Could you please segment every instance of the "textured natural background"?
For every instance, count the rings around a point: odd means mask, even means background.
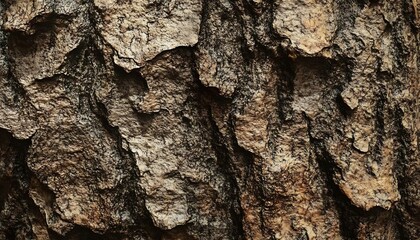
[[[301,239],[420,239],[420,121],[419,80],[420,0],[0,0],[0,239]]]

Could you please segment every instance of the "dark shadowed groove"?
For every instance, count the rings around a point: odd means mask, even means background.
[[[125,234],[115,233],[105,233],[101,234],[93,232],[91,229],[85,227],[79,226],[75,226],[72,230],[67,233],[65,237],[63,237],[55,236],[56,239],[73,240],[118,240],[122,239],[127,236],[123,235]]]
[[[58,28],[63,27],[71,23],[73,19],[73,16],[69,15],[53,13],[45,13],[34,17],[29,23],[29,25],[30,29],[34,31],[36,35],[40,35],[44,33],[55,32]],[[50,40],[50,42],[53,46],[55,43],[55,39],[54,35],[51,35]]]
[[[351,119],[349,118],[353,116],[354,111],[345,103],[342,97],[339,93],[341,93],[347,86],[352,80],[352,74],[354,66],[354,62],[349,58],[344,56],[338,56],[337,64],[337,68],[343,70],[344,75],[343,76],[343,83],[339,84],[334,88],[337,93],[335,98],[335,102],[342,117],[346,119]]]
[[[310,133],[312,126],[312,122],[307,118],[308,126],[308,133],[310,137],[310,142],[316,153],[316,158],[321,174],[324,179],[327,189],[328,195],[324,197],[324,201],[328,201],[332,199],[339,216],[340,222],[339,226],[341,235],[343,238],[348,240],[359,239],[359,224],[363,221],[369,221],[387,212],[385,209],[378,207],[374,207],[368,211],[366,211],[353,205],[349,198],[344,194],[334,180],[334,174],[342,172],[334,163],[332,157],[327,150],[323,141],[312,138]],[[395,214],[392,212],[392,218],[395,219]],[[398,220],[396,220],[397,224]]]
[[[231,186],[234,190],[231,194],[232,202],[231,200],[230,212],[231,216],[234,226],[234,235],[235,239],[244,239],[243,216],[243,210],[240,203],[240,191],[238,183],[233,169],[232,162],[228,153],[228,149],[226,147],[223,143],[222,137],[220,132],[215,122],[211,116],[211,109],[208,110],[209,120],[211,125],[212,141],[213,148],[215,149],[218,164],[221,170],[224,170],[224,174],[229,181]]]
[[[114,71],[115,77],[119,79],[116,83],[120,88],[121,91],[127,91],[127,87],[130,87],[124,85],[129,85],[130,83],[135,86],[138,87],[139,92],[141,92],[140,95],[143,95],[150,90],[149,89],[147,82],[142,75],[140,71],[136,70],[133,70],[129,72],[127,72],[121,67],[115,64],[114,65]]]
[[[260,207],[260,211],[258,212],[260,220],[260,224],[259,227],[263,234],[267,234],[271,235],[272,230],[265,226],[264,221],[264,216],[263,211],[265,203],[264,182],[262,174],[261,164],[256,163],[257,159],[253,153],[241,147],[237,141],[236,137],[233,131],[235,129],[234,124],[233,117],[231,114],[228,121],[229,128],[231,132],[232,138],[229,140],[232,141],[233,152],[235,156],[240,156],[239,159],[244,160],[246,174],[243,179],[241,179],[244,183],[244,188],[250,191],[256,198],[258,202],[258,206]],[[232,168],[234,164],[232,161]],[[270,239],[274,237],[272,235]],[[243,215],[243,209],[242,212]]]
[[[219,94],[217,88],[209,88],[204,86],[199,79],[199,74],[196,68],[196,61],[195,56],[193,53],[191,62],[193,78],[197,89],[198,103],[203,109],[207,109],[207,113],[209,125],[209,130],[211,134],[211,143],[216,155],[217,163],[226,179],[228,179],[230,187],[234,189],[230,194],[231,199],[229,211],[230,211],[231,219],[233,223],[233,229],[234,239],[239,239],[237,240],[245,239],[243,224],[243,211],[240,200],[240,190],[235,173],[232,161],[229,155],[229,152],[224,142],[223,137],[215,121],[212,116],[211,108],[209,105],[210,103],[221,104],[225,105],[231,102],[229,99],[225,98]]]
[[[394,115],[397,131],[397,139],[399,144],[397,146],[397,160],[395,163],[395,167],[396,176],[398,180],[398,189],[401,196],[401,200],[397,204],[397,211],[396,215],[398,219],[396,223],[402,240],[410,240],[409,234],[405,228],[405,220],[404,214],[407,210],[407,201],[408,195],[406,189],[410,183],[406,175],[407,169],[407,165],[410,160],[413,156],[413,153],[409,145],[410,133],[404,129],[403,125],[402,125],[404,113],[398,106],[394,111]]]
[[[105,240],[110,239],[103,235],[94,232],[88,228],[83,227],[79,226],[75,226],[71,231],[69,231],[63,239],[70,240],[88,239],[91,240],[100,240],[104,239]]]
[[[7,83],[11,88],[12,89],[14,94],[13,99],[14,103],[23,102],[27,101],[29,104],[29,98],[25,89],[14,74],[12,65],[15,63],[13,59],[13,58],[10,57],[11,53],[10,52],[10,46],[12,42],[17,41],[17,38],[22,37],[19,33],[8,33],[4,32],[4,36],[3,37],[4,43],[7,43],[5,48],[0,50],[0,54],[4,54],[5,55],[5,59],[7,66],[7,75],[6,79]],[[25,38],[27,37],[22,36]]]
[[[288,54],[283,54],[279,57],[277,47],[281,38],[272,30],[272,21],[273,17],[272,8],[274,1],[270,1],[264,3],[264,8],[262,13],[258,13],[248,1],[243,1],[239,2],[229,1],[233,7],[237,19],[242,27],[240,30],[244,36],[244,29],[247,24],[255,25],[264,24],[265,34],[269,36],[268,40],[264,39],[259,39],[259,34],[253,30],[251,34],[254,42],[254,48],[249,50],[244,37],[241,48],[246,66],[250,66],[259,56],[268,57],[273,60],[276,64],[275,70],[278,75],[283,76],[279,78],[282,82],[276,86],[285,86],[285,89],[278,89],[278,93],[283,93],[284,98],[290,97],[291,88],[290,84],[292,79],[293,70],[292,66],[286,57]],[[265,225],[263,210],[265,205],[265,195],[263,186],[264,180],[262,173],[261,164],[257,158],[254,158],[253,154],[240,147],[234,136],[227,141],[233,141],[234,154],[240,159],[246,160],[246,178],[241,180],[245,182],[245,188],[249,189],[257,199],[259,207],[260,228],[264,235],[269,236],[274,239],[273,231]],[[247,90],[241,83],[232,95],[232,99],[236,99],[240,98],[240,94]],[[221,98],[216,91],[211,91],[211,88],[204,88],[203,91],[210,92],[211,97],[207,100],[211,102],[216,99]],[[245,68],[246,73],[244,78],[252,78],[251,68]],[[227,174],[235,175],[232,159],[230,159],[230,164],[231,171]],[[246,22],[242,16],[246,14],[252,17],[250,22]],[[233,120],[229,119],[229,129],[234,129]],[[247,83],[252,79],[241,81]],[[242,218],[243,220],[243,210],[241,210]],[[196,71],[197,79],[200,79]],[[225,152],[227,148],[220,151]],[[237,182],[239,177],[235,176]],[[281,106],[288,106],[286,104]]]
[[[277,99],[279,104],[277,104],[278,108],[278,114],[280,122],[283,123],[289,120],[292,113],[292,109],[291,105],[293,100],[294,82],[295,77],[296,73],[296,67],[293,60],[287,55],[287,50],[281,48],[279,49],[280,55],[277,59],[276,57],[277,62],[281,62],[277,65],[278,67],[278,74],[279,78],[278,79],[276,93],[277,91]]]
[[[341,95],[337,95],[336,100],[335,98],[337,105],[338,109],[343,117],[346,118],[348,118],[352,116],[354,112],[345,102]]]
[[[8,70],[7,79],[8,83],[14,92],[15,93],[16,93],[14,97],[14,102],[18,102],[21,99],[27,100],[28,98],[26,91],[22,85],[17,79],[14,75],[11,69],[10,63],[10,59],[8,62]]]
[[[31,172],[27,166],[27,157],[29,149],[31,145],[32,141],[31,139],[20,140],[12,137],[11,144],[16,150],[16,156],[13,171],[13,176],[18,180],[20,187],[24,192],[28,192],[29,182],[29,177]]]
[[[311,135],[312,124],[310,120],[306,118],[308,129],[308,135],[310,139],[311,146],[315,149],[316,157],[316,161],[322,177],[323,177],[329,195],[324,197],[324,201],[331,201],[327,198],[332,198],[335,207],[339,215],[340,224],[339,224],[341,236],[345,239],[348,240],[358,239],[358,225],[362,211],[352,204],[350,200],[340,189],[334,180],[334,174],[342,171],[335,166],[332,158],[326,149],[325,144],[320,140],[314,139]]]
[[[401,1],[403,12],[402,16],[405,20],[410,26],[412,31],[414,34],[418,34],[420,29],[416,23],[415,11],[414,8],[415,8],[414,3],[416,1],[410,0],[403,0]],[[418,22],[420,19],[417,19]]]
[[[50,238],[53,239],[58,239],[53,236],[59,236],[59,234],[54,231],[48,227],[48,226],[45,214],[41,212],[41,209],[35,202],[31,197],[29,193],[27,195],[29,208],[31,212],[35,216],[37,220],[41,220],[43,224],[47,227],[47,231]],[[48,200],[44,198],[51,206],[49,207],[53,207],[53,202],[49,202],[49,200],[54,201],[55,201],[56,197],[55,193],[45,184],[38,179],[32,171],[28,168],[30,172],[30,188],[33,189],[33,187],[43,189],[40,191],[44,191],[52,198]],[[35,186],[33,186],[34,181],[35,182]],[[55,214],[57,213],[52,213]]]
[[[253,59],[257,59],[260,56],[270,58],[275,68],[272,70],[279,76],[278,81],[276,84],[277,100],[282,103],[278,105],[278,114],[282,123],[287,120],[291,114],[291,104],[293,100],[292,94],[294,85],[293,80],[295,77],[295,61],[289,56],[290,50],[283,47],[280,43],[283,41],[288,39],[279,35],[273,27],[275,0],[263,1],[261,8],[257,8],[247,0],[242,1],[244,8],[245,14],[252,16],[252,24],[257,27],[260,25],[264,25],[264,35],[268,38],[264,39],[254,30],[253,34],[255,45],[253,51],[248,49],[243,53],[248,55],[247,61],[251,63]],[[253,74],[247,73],[251,76]],[[247,24],[244,21],[243,24]]]
[[[374,147],[372,151],[373,151],[374,160],[381,164],[381,163],[383,156],[382,151],[384,139],[386,137],[385,126],[385,111],[388,111],[386,104],[388,103],[388,99],[386,97],[386,90],[382,87],[384,86],[380,86],[379,91],[376,95],[375,112],[375,126],[376,142]]]
[[[201,17],[200,21],[199,34],[199,39],[198,41],[200,41],[201,37],[203,37],[204,34],[204,38],[206,37],[205,34],[205,30],[206,30],[205,26],[208,20],[209,12],[208,8],[209,10],[208,4],[209,4],[207,0],[202,0],[201,3],[202,1]]]
[[[69,233],[68,239],[121,239],[125,233],[139,234],[142,236],[148,236],[154,239],[160,239],[162,235],[163,231],[154,225],[150,215],[145,207],[144,200],[144,192],[137,183],[141,180],[134,155],[130,150],[122,147],[125,140],[122,136],[118,127],[111,124],[108,118],[109,114],[105,104],[95,97],[94,89],[96,82],[92,77],[115,79],[119,81],[123,78],[128,77],[130,81],[139,80],[138,85],[141,91],[147,91],[147,85],[142,77],[134,71],[127,73],[123,70],[119,68],[115,68],[110,74],[106,71],[108,66],[107,63],[109,59],[106,59],[99,47],[97,41],[103,40],[97,27],[99,11],[90,0],[88,8],[90,25],[90,35],[85,38],[80,45],[69,54],[70,62],[69,68],[83,69],[74,72],[82,75],[89,81],[83,84],[87,87],[82,95],[86,95],[90,109],[100,122],[102,127],[111,137],[115,143],[120,157],[124,163],[125,168],[123,173],[127,174],[116,188],[120,189],[118,198],[122,198],[125,205],[133,217],[134,223],[126,226],[110,226],[109,230],[102,234],[96,233],[85,227],[77,226],[73,232]]]
[[[357,239],[358,227],[359,220],[360,218],[361,210],[354,206],[344,193],[341,191],[334,181],[333,178],[334,171],[332,165],[333,165],[332,161],[326,152],[322,150],[321,154],[317,153],[317,162],[320,170],[325,179],[329,194],[333,198],[339,215],[340,223],[339,223],[341,235],[346,239]]]
[[[34,204],[32,200],[29,196],[29,184],[31,172],[27,165],[27,161],[28,151],[31,145],[31,139],[26,139],[22,140],[14,138],[11,133],[8,132],[4,129],[0,129],[0,134],[7,136],[10,140],[8,148],[10,148],[9,156],[5,156],[11,158],[12,165],[11,175],[1,180],[7,180],[2,184],[8,184],[6,191],[1,193],[3,200],[1,208],[2,210],[9,196],[19,201],[10,203],[13,210],[18,211],[11,214],[18,214],[17,216],[13,216],[13,219],[0,219],[0,229],[5,230],[6,238],[10,239],[14,239],[18,237],[17,231],[20,229],[26,231],[27,236],[35,237],[30,225],[30,214],[37,214],[37,208],[34,209]],[[1,226],[4,220],[6,221],[4,226]]]
[[[19,182],[21,182],[23,188],[21,188],[22,194],[22,199],[23,205],[26,209],[26,214],[31,215],[29,214],[33,214],[38,220],[41,220],[47,227],[45,216],[41,212],[40,208],[36,205],[34,201],[29,194],[29,190],[31,178],[36,178],[36,177],[29,167],[27,163],[28,155],[30,147],[32,143],[32,138],[25,140],[20,140],[15,139],[13,140],[19,142],[13,145],[18,147],[18,153],[16,157],[17,163],[17,167],[16,172],[24,174]],[[49,188],[44,185],[42,185],[47,188],[47,190],[53,194]],[[51,233],[49,229],[48,230],[49,237],[51,237]]]
[[[124,200],[128,208],[134,219],[134,225],[128,228],[131,231],[137,231],[144,232],[155,239],[160,239],[164,231],[154,226],[150,214],[145,207],[144,200],[144,192],[137,184],[140,180],[139,174],[134,155],[131,151],[125,150],[122,146],[123,137],[122,137],[118,127],[112,126],[108,119],[109,114],[105,105],[95,98],[95,102],[89,101],[93,112],[102,124],[102,126],[113,138],[117,145],[119,154],[123,161],[127,161],[128,167],[128,177],[125,178],[120,185],[121,188],[125,188],[127,191]],[[115,233],[124,229],[114,229]]]
[[[335,38],[336,38],[339,33],[353,27],[356,18],[358,13],[354,10],[359,10],[363,8],[365,4],[364,2],[368,0],[337,0],[336,2],[338,6],[338,11],[339,16],[337,19],[337,28],[334,34],[333,40]],[[357,9],[354,9],[353,6],[357,7]]]
[[[7,197],[10,191],[12,182],[11,184],[12,179],[9,177],[3,177],[1,178],[0,179],[0,212],[4,209],[4,205]],[[1,158],[0,160],[2,160]]]
[[[0,214],[3,209],[4,209],[4,205],[8,195],[11,189],[12,176],[9,175],[7,171],[8,166],[5,166],[5,169],[1,169],[0,176]],[[11,148],[10,143],[12,137],[10,133],[5,130],[0,128],[0,145],[1,155],[0,161],[5,165],[9,164],[8,163],[8,158],[12,158],[13,152]]]

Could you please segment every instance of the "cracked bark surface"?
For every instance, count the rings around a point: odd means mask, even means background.
[[[416,1],[330,0],[216,0],[212,1],[192,0],[4,0],[0,5],[0,239],[417,239],[420,235],[420,104],[419,49],[420,3]]]

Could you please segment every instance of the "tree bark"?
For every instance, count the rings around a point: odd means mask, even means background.
[[[419,53],[420,3],[415,0],[392,1],[388,0],[183,0],[3,0],[0,7],[0,239],[418,239],[420,235],[420,157]]]

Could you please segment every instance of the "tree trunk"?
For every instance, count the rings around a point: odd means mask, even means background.
[[[420,0],[208,0],[1,0],[0,8],[0,239],[418,239],[420,235],[420,183],[419,54]]]

